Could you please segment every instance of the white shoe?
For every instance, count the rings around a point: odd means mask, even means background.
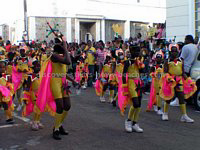
[[[100,102],[105,103],[106,101],[104,96],[100,97]]]
[[[163,113],[162,116],[162,120],[164,121],[168,121],[169,119],[168,118],[168,114],[167,113]]]
[[[127,121],[126,119],[125,124],[125,128],[126,132],[131,133],[133,131],[132,128],[132,121]]]
[[[113,98],[109,98],[109,101],[107,102],[111,103],[115,100]]]
[[[163,115],[163,113],[161,109],[157,111],[158,116],[159,115]]]
[[[86,88],[87,86],[87,82],[86,81],[84,85],[85,85]]]
[[[84,85],[80,88],[85,89],[86,89],[86,86]]]
[[[181,122],[194,123],[194,120],[189,117],[185,114],[186,115],[182,115],[181,117],[181,121],[180,119]]]
[[[20,103],[17,108],[18,113],[20,110],[21,112],[22,106]]]
[[[174,98],[176,99],[170,103],[170,106],[180,106],[179,103],[179,102],[178,98]]]
[[[38,131],[39,129],[38,125],[36,124],[38,123],[33,122],[31,126],[31,129],[34,131]]]
[[[154,111],[157,112],[158,110],[157,106],[155,105],[153,105]]]
[[[144,132],[143,131],[143,129],[138,126],[140,125],[136,124],[132,126],[132,128],[135,132],[140,133]]]
[[[44,127],[44,125],[42,123],[38,122],[37,125],[39,129],[43,129]]]

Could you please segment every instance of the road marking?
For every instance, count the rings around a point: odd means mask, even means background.
[[[28,123],[30,122],[30,119],[23,117],[18,116],[17,113],[14,112],[14,117]]]
[[[4,125],[0,126],[0,130],[1,128],[5,128],[18,126],[21,124],[12,124],[10,125]]]
[[[194,112],[200,113],[200,111],[196,111]]]

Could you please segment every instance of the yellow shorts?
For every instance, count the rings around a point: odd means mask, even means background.
[[[60,99],[65,97],[69,97],[69,93],[65,90],[63,89],[62,78],[52,78],[50,82],[50,85],[52,93],[54,97],[54,99]]]
[[[138,97],[138,92],[136,90],[137,87],[133,79],[128,79],[128,87],[130,98]]]

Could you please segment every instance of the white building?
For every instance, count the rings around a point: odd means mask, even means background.
[[[46,21],[50,22],[51,25],[58,23],[58,29],[61,30],[64,35],[66,35],[68,42],[78,41],[76,42],[84,41],[90,39],[97,41],[98,40],[108,41],[114,38],[114,32],[112,26],[115,25],[120,25],[120,32],[121,36],[125,39],[131,36],[135,36],[138,32],[142,32],[144,38],[146,33],[147,27],[149,24],[152,25],[155,23],[164,23],[166,19],[166,6],[165,0],[100,0],[75,0],[71,1],[67,0],[42,0],[39,6],[35,1],[28,1],[28,11],[29,21],[28,25],[29,31],[29,39],[34,40],[41,39],[41,40],[46,38],[48,28],[46,24]],[[52,5],[44,7],[47,3]]]
[[[7,24],[4,24],[0,25],[0,35],[3,39],[5,41],[9,40],[9,26]]]
[[[173,39],[175,35],[176,37],[176,42],[180,41],[184,41],[185,35],[189,35],[188,34],[195,36],[200,35],[199,32],[200,34],[200,1],[198,0],[167,0],[166,3],[167,10],[166,17],[166,27],[167,39]]]

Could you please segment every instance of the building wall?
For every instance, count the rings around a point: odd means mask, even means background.
[[[55,37],[52,32],[52,34],[47,38],[48,37],[46,37],[50,29],[49,28],[47,24],[48,21],[52,27],[53,28],[55,27],[53,26],[57,24],[59,25],[55,28],[59,29],[59,33],[60,31],[65,37],[66,35],[66,29],[67,31],[66,22],[66,18],[44,17],[35,17],[35,21],[30,22],[29,25],[29,29],[34,26],[35,23],[35,31],[33,30],[29,30],[29,39],[32,40],[38,40],[42,41],[44,40],[49,41],[55,38]],[[35,38],[34,36],[35,33]]]
[[[176,41],[183,41],[185,36],[185,35],[190,34],[194,36],[195,36],[195,15],[194,0],[181,0],[181,3],[180,0],[167,0],[166,7],[167,5],[166,22],[166,27],[167,39],[173,39],[175,35],[176,37]]]
[[[75,39],[75,18],[72,18],[71,21],[72,24],[71,25],[72,29],[71,27],[71,34],[72,32],[71,37],[71,41],[74,41]]]

